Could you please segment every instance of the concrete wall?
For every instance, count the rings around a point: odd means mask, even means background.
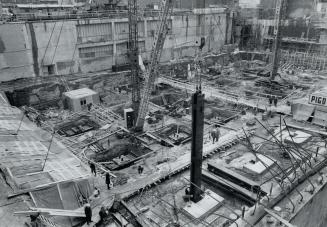
[[[287,16],[291,18],[301,18],[306,15],[310,15],[313,12],[314,8],[314,0],[288,0],[287,3]],[[276,0],[261,0],[261,6],[266,9],[267,8],[275,8],[276,2]]]
[[[33,23],[33,29],[36,35],[35,35],[37,54],[37,62],[39,70],[39,75],[46,76],[52,73],[51,70],[53,70],[54,74],[65,74],[69,73],[70,66],[77,68],[74,61],[73,63],[73,56],[75,48],[77,38],[75,24],[76,26],[76,21],[72,21],[38,22]],[[75,54],[77,54],[79,50],[75,50]],[[54,67],[51,69],[49,73],[49,67]]]
[[[239,0],[200,0],[201,3],[206,5],[204,6],[208,7],[210,5],[216,5],[220,7],[229,6],[233,6],[238,4]],[[174,3],[175,1],[174,7],[176,8],[191,9],[196,8],[197,1],[199,1],[199,0],[175,0]],[[160,4],[160,0],[143,0],[138,2],[138,4],[142,6],[145,6],[149,4]],[[252,1],[254,0],[250,0]]]
[[[95,18],[89,19],[58,21],[45,21],[25,23],[5,24],[0,25],[0,56],[1,62],[0,81],[6,81],[18,78],[39,76],[62,75],[80,72],[85,73],[106,70],[111,70],[113,65],[128,63],[127,55],[128,23],[127,18],[119,19]],[[171,31],[167,36],[162,55],[161,61],[168,61],[174,58],[180,58],[184,56],[194,56],[196,43],[203,36],[207,37],[206,45],[203,51],[219,51],[223,45],[230,41],[231,31],[231,20],[224,9],[213,9],[200,15],[192,13],[186,13],[182,15],[175,15],[171,17],[169,24]],[[139,45],[144,59],[149,60],[153,41],[153,35],[159,19],[152,17],[148,17],[139,22]],[[199,24],[198,17],[202,18],[203,23]],[[199,27],[203,28],[201,33]]]
[[[33,63],[32,48],[30,36],[27,30],[28,25],[17,23],[19,24],[4,24],[0,25],[0,75],[1,81],[13,80],[19,78],[34,77]]]

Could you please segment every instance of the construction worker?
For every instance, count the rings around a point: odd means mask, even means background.
[[[278,100],[277,97],[274,97],[274,106],[277,107]]]
[[[210,131],[209,136],[211,136],[213,143],[214,144],[216,142],[218,142],[220,136],[220,132],[219,127],[218,125],[215,125],[215,128]]]
[[[269,96],[269,106],[271,106],[273,102],[273,100],[272,96]]]
[[[92,107],[92,103],[88,103],[90,104],[87,104],[88,111],[91,111]]]
[[[35,119],[35,122],[38,127],[41,127],[42,126],[41,119],[40,115],[37,115]]]
[[[99,215],[100,219],[98,223],[97,223],[100,227],[100,224],[103,224],[105,220],[108,215],[108,213],[104,206],[102,206],[99,212]]]
[[[91,168],[91,173],[95,175],[96,177],[96,168],[94,163],[90,162],[89,161],[90,170]]]
[[[108,191],[110,188],[111,181],[110,176],[111,175],[107,172],[105,176],[105,182],[107,186]]]
[[[84,210],[86,218],[87,225],[89,225],[92,221],[92,211],[91,207],[89,203],[87,203],[86,205],[85,203]]]
[[[94,187],[94,191],[93,194],[94,198],[96,198],[100,196],[100,190],[96,187]]]
[[[30,215],[31,223],[30,223],[32,227],[38,227],[39,225],[38,220],[38,216],[39,218],[40,213],[38,213],[36,214]]]
[[[140,164],[138,167],[138,173],[141,174],[143,173],[143,168]]]

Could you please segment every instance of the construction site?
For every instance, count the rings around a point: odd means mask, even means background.
[[[6,0],[1,2],[0,43],[0,226],[7,227],[85,227],[89,226],[108,227],[228,227],[327,227],[327,75],[327,0],[231,0],[171,0],[37,1]]]

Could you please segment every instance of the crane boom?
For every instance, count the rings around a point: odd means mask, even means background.
[[[146,82],[142,93],[138,116],[136,123],[136,130],[142,130],[144,125],[145,118],[148,110],[149,102],[149,97],[150,97],[157,73],[157,70],[162,51],[166,37],[168,32],[168,28],[167,21],[171,14],[173,6],[173,0],[163,0],[163,8],[162,12],[159,17],[159,25],[152,48],[150,58],[150,62],[148,70],[145,73],[145,78]]]
[[[140,100],[140,83],[138,58],[139,54],[138,43],[138,35],[137,4],[137,0],[129,0],[128,3],[128,9],[129,31],[128,53],[131,69],[131,75],[132,97],[132,105],[134,110],[135,116],[137,116]]]
[[[284,11],[285,7],[285,1],[287,0],[277,0],[276,5],[275,14],[275,18],[274,33],[275,39],[272,52],[273,54],[272,59],[272,63],[271,80],[274,80],[278,72],[278,70],[280,59],[280,48],[282,36],[281,35],[281,25],[283,17],[285,13]]]

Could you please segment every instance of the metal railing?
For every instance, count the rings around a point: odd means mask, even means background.
[[[12,16],[1,16],[0,20],[4,22],[34,21],[55,20],[77,19],[92,18],[97,18],[101,19],[106,18],[128,18],[128,10],[115,10],[93,11],[80,11],[74,12],[71,10],[67,10],[65,11],[55,11],[47,13],[31,12],[33,13],[16,13]],[[140,19],[148,17],[159,17],[159,10],[144,10],[141,15],[139,15]],[[187,13],[192,13],[192,10],[178,10],[173,13],[173,15],[183,15]]]

